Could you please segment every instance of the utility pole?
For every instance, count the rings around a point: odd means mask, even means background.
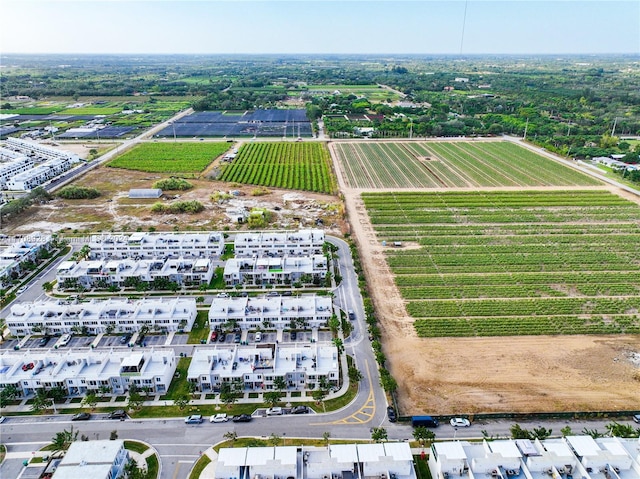
[[[526,140],[528,125],[528,118],[527,118],[524,132],[524,136],[523,139]]]
[[[614,118],[614,123],[612,129],[611,136],[614,137],[615,135],[615,131],[617,124],[617,117]]]

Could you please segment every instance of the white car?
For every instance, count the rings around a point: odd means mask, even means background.
[[[27,290],[27,286],[23,286],[19,288],[18,288],[16,292],[17,295],[19,295],[23,293]]]
[[[228,293],[221,292],[216,295],[217,298],[228,298],[230,297]]]
[[[210,418],[210,422],[213,423],[219,423],[226,422],[230,419],[229,418],[226,413],[219,413],[221,414],[216,414],[211,416]]]
[[[450,421],[450,425],[453,427],[469,427],[471,424],[469,420],[464,418],[452,418]]]
[[[271,407],[266,410],[266,415],[268,416],[272,416],[283,415],[283,411],[284,412],[281,407]]]

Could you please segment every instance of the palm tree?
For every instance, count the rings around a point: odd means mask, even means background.
[[[60,452],[68,450],[70,446],[77,438],[79,431],[74,431],[73,425],[69,430],[63,430],[62,432],[58,432],[52,440],[53,453]]]

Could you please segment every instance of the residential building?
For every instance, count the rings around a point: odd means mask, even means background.
[[[59,387],[63,388],[68,395],[81,396],[90,391],[99,392],[105,391],[110,394],[125,394],[133,383],[140,389],[147,389],[152,393],[165,393],[169,387],[177,365],[175,354],[173,349],[133,351],[129,349],[111,349],[113,350],[67,351],[54,350],[40,351],[4,351],[0,356],[0,389],[13,385],[20,391],[21,397],[30,397],[40,390],[48,390]]]
[[[125,448],[123,440],[92,440],[73,442],[58,465],[51,479],[118,479],[124,476],[124,468],[129,460],[128,452]]]
[[[136,259],[159,258],[189,258],[193,257],[208,258],[215,258],[221,256],[224,252],[224,237],[222,233],[214,232],[192,233],[146,233],[140,232],[129,235],[121,234],[105,234],[92,236],[89,243],[91,259],[131,258]]]
[[[326,276],[328,265],[327,258],[323,255],[315,255],[311,256],[257,257],[250,258],[248,257],[228,259],[223,272],[226,286],[234,286],[240,284],[256,285],[269,284],[292,284],[298,282],[309,284],[319,284]]]
[[[24,156],[19,156],[16,158],[0,163],[0,189],[7,189],[7,184],[9,180],[15,176],[32,168],[35,162],[30,157]]]
[[[169,289],[170,283],[174,283],[181,287],[199,286],[205,284],[209,284],[214,274],[214,268],[211,260],[207,258],[178,258],[176,259],[147,259],[143,260],[123,259],[101,260],[65,261],[58,266],[56,276],[58,287],[62,289],[93,288],[105,289],[111,286],[121,287],[134,287],[139,283],[145,283],[152,289]]]
[[[309,256],[322,254],[325,237],[324,231],[317,229],[308,229],[304,230],[277,232],[243,233],[237,234],[234,242],[235,254],[235,258],[247,258],[268,256],[272,257],[295,256]]]
[[[332,344],[313,343],[302,345],[259,344],[254,346],[232,345],[220,345],[212,348],[202,347],[195,350],[188,371],[188,380],[196,385],[197,390],[202,392],[219,391],[223,383],[241,384],[243,390],[254,391],[272,390],[275,378],[279,377],[285,380],[288,390],[312,390],[318,387],[323,380],[336,387],[339,383],[338,349]]]
[[[42,144],[35,142],[12,137],[8,137],[5,141],[5,147],[29,156],[35,156],[47,160],[56,160],[54,159],[69,160],[72,164],[81,161],[81,159],[77,154],[48,147]]]
[[[197,315],[195,298],[179,297],[169,297],[167,298],[148,298],[137,300],[123,298],[93,299],[87,302],[68,301],[64,300],[25,302],[12,305],[6,320],[7,326],[13,335],[22,336],[37,332],[56,335],[80,331],[84,331],[89,334],[97,334],[109,332],[138,332],[144,325],[152,331],[190,331]]]
[[[10,178],[6,183],[6,189],[11,190],[20,190],[28,191],[37,187],[58,176],[71,168],[73,164],[71,160],[66,158],[54,158],[46,161],[34,167],[17,174]]]
[[[51,235],[41,236],[37,234],[32,234],[27,238],[6,247],[0,251],[0,287],[5,288],[9,287],[13,281],[22,276],[25,272],[25,263],[36,261],[41,250],[51,250]]]
[[[246,297],[213,298],[208,317],[211,330],[219,329],[227,325],[232,324],[243,329],[253,329],[257,327],[265,329],[282,329],[289,328],[294,323],[295,327],[306,328],[323,328],[334,313],[332,299],[327,296],[306,295],[297,297],[281,296],[272,296],[252,298]]]
[[[227,479],[247,477],[286,477],[298,479],[354,479],[375,478],[416,479],[416,474],[409,444],[405,442],[378,444],[349,444],[331,445],[327,447],[313,447],[303,446],[299,454],[296,446],[263,447],[255,448],[221,448],[219,452],[215,473],[216,479]]]

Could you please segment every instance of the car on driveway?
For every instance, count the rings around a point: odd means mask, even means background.
[[[309,413],[309,408],[306,406],[302,405],[298,405],[293,407],[290,412],[292,414],[304,414]]]
[[[121,409],[120,409],[110,412],[107,417],[110,419],[124,419],[128,416],[127,415],[125,411]]]
[[[235,422],[249,422],[252,420],[252,416],[248,414],[239,414],[241,415],[237,415],[233,416],[232,421]]]
[[[235,333],[234,338],[234,343],[236,343],[236,344],[241,342],[241,333]]]
[[[471,424],[469,420],[464,418],[452,418],[450,421],[450,425],[453,427],[470,427]]]
[[[221,332],[218,338],[218,342],[225,342],[226,338],[226,334],[225,332]]]
[[[187,424],[200,424],[204,421],[202,415],[189,415],[191,416],[186,417],[184,422]]]
[[[387,409],[387,415],[390,422],[396,422],[397,420],[397,414],[394,407],[392,406],[388,406]]]
[[[218,338],[218,333],[217,331],[213,331],[211,334],[210,339],[211,342],[215,342]]]
[[[71,420],[74,421],[81,421],[88,420],[91,418],[91,414],[90,413],[82,412],[74,415],[73,416]]]
[[[266,410],[266,415],[269,416],[281,415],[283,414],[283,410],[282,407],[271,407]]]
[[[41,338],[38,343],[39,347],[45,347],[49,341],[50,337],[49,336],[45,336]]]
[[[130,339],[132,338],[131,334],[126,334],[120,338],[120,344],[128,344]]]
[[[229,418],[226,413],[219,413],[221,414],[216,414],[211,416],[210,418],[210,422],[213,423],[217,423],[226,422],[230,419]]]

